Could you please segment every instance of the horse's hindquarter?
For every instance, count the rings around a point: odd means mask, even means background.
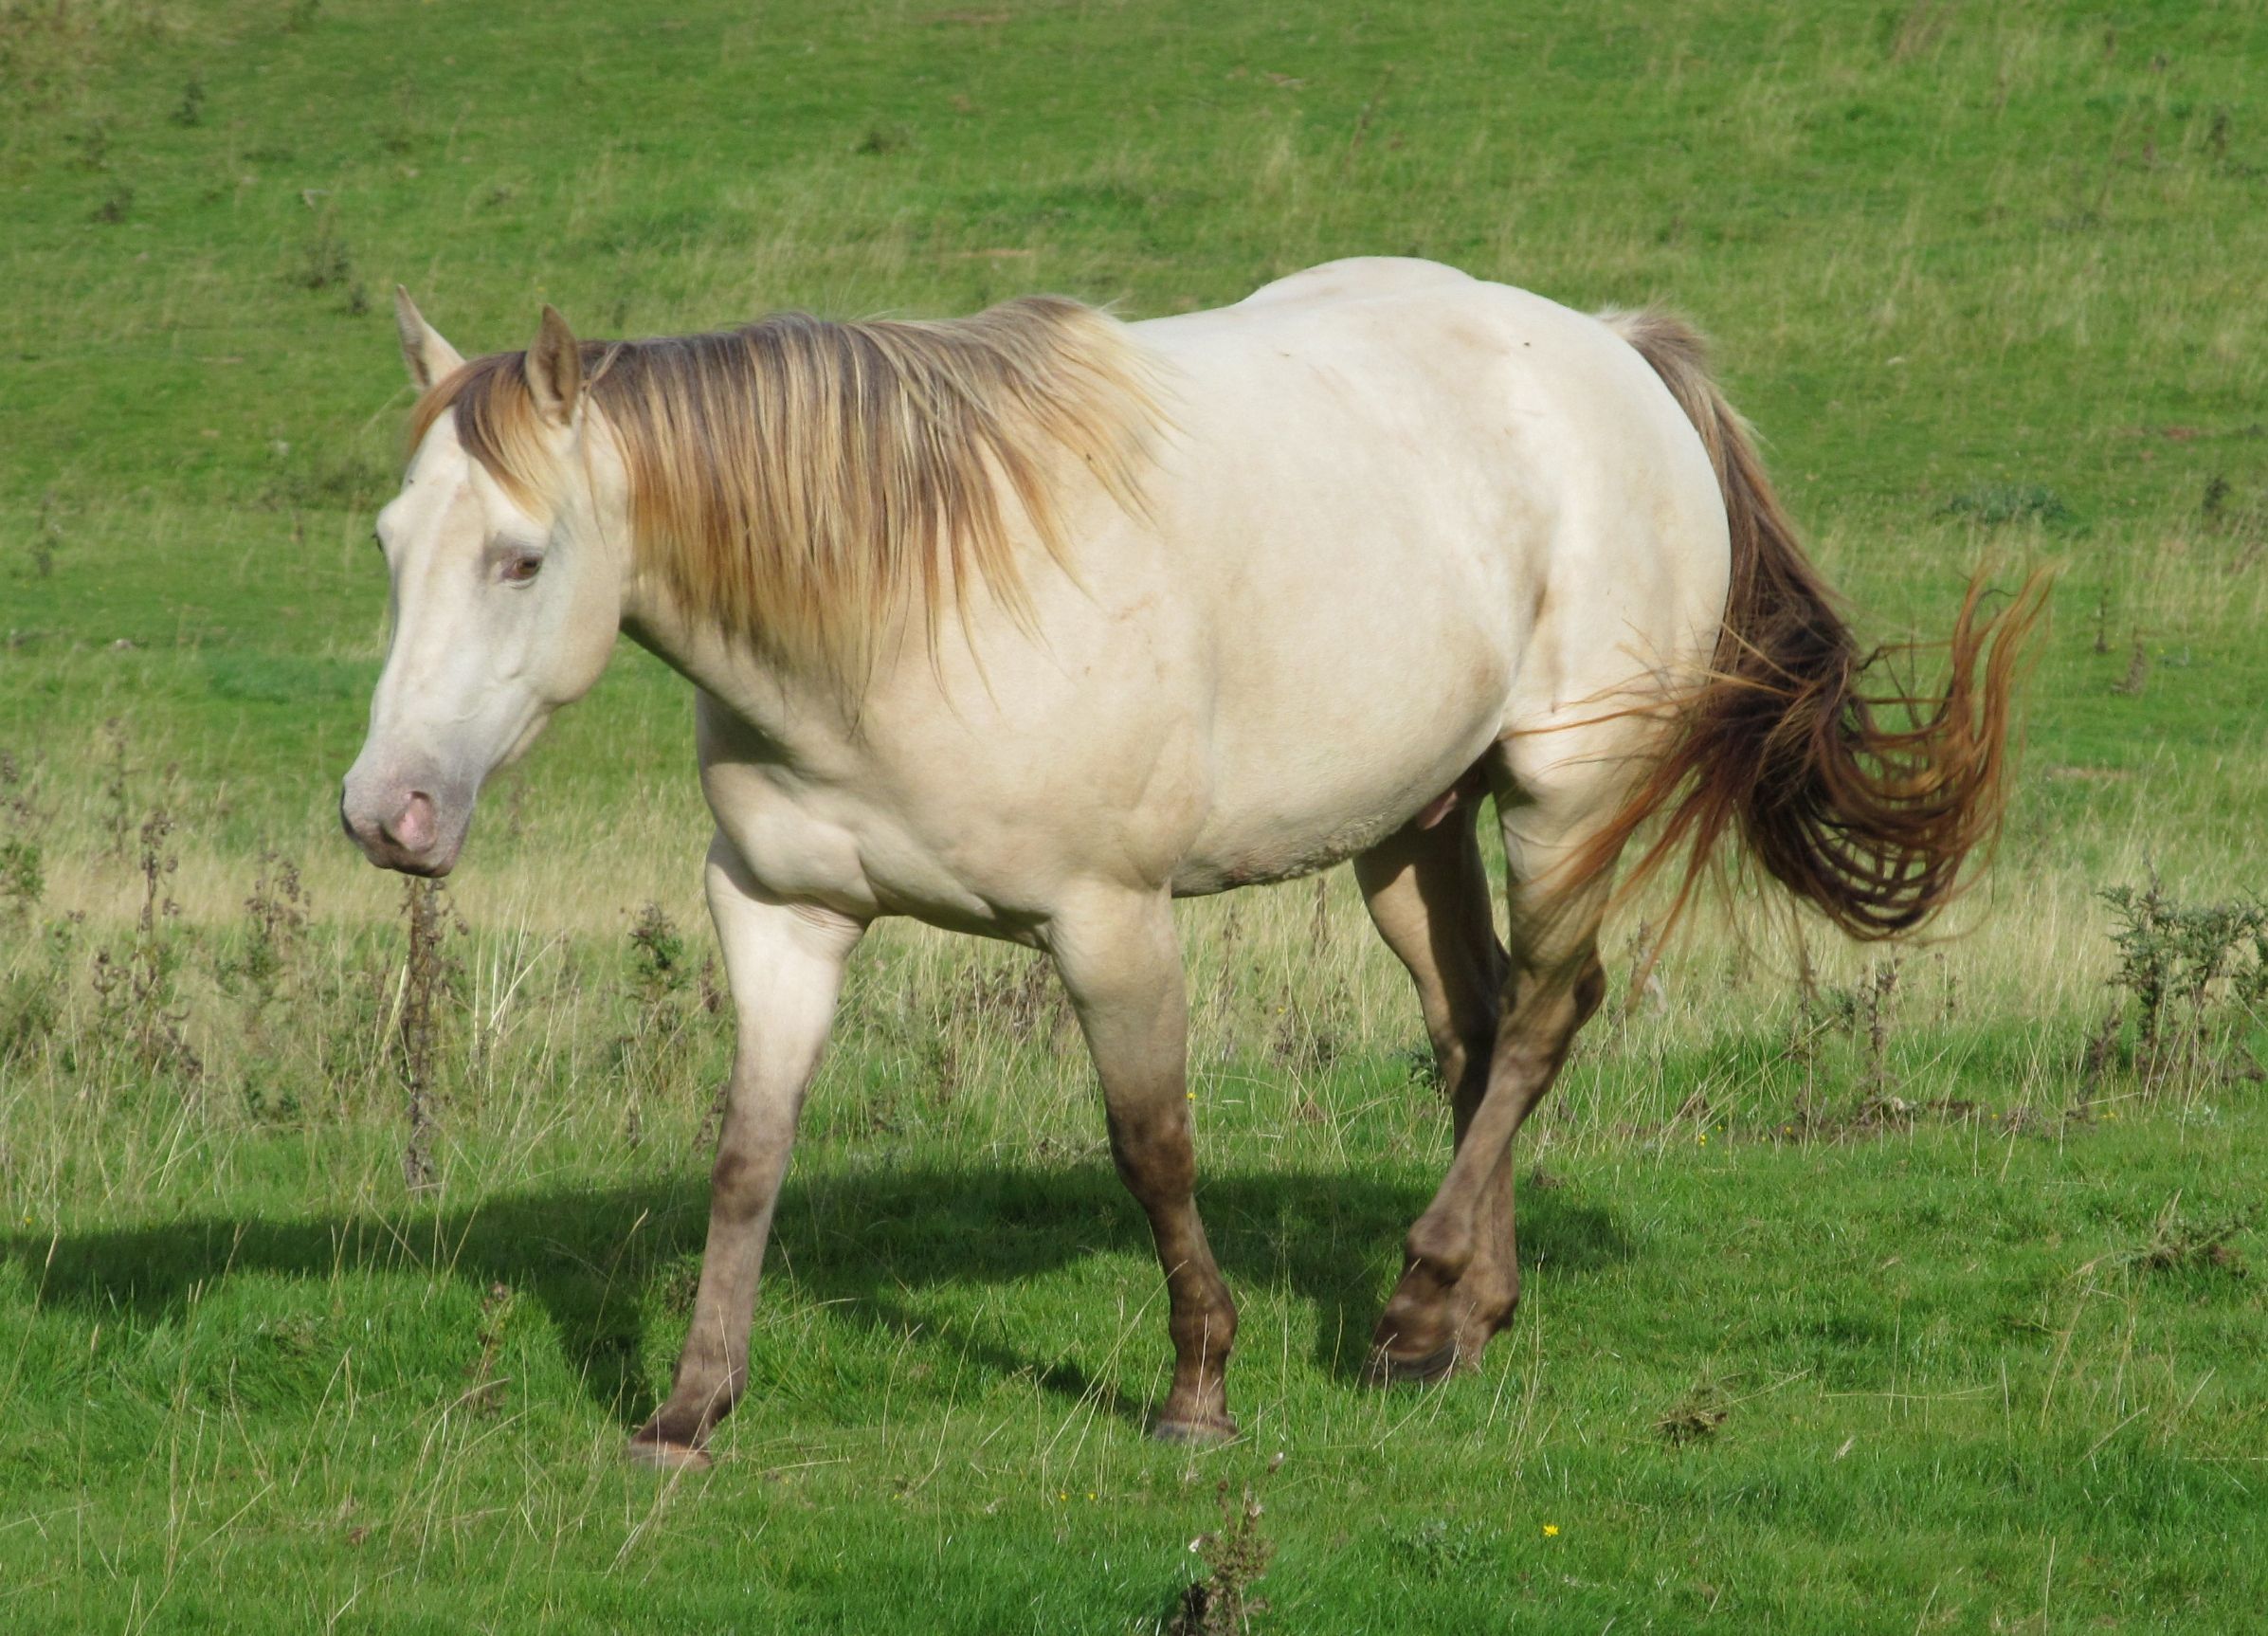
[[[1639,650],[1683,662],[1713,630],[1723,593],[1722,509],[1699,442],[1642,361],[1594,321],[1531,296],[1417,264],[1342,264],[1273,286],[1243,306],[1138,329],[1180,371],[1183,432],[1160,467],[1176,580],[1202,602],[1212,668],[1208,814],[1174,881],[1185,893],[1280,877],[1338,861],[1393,830],[1450,786],[1511,729],[1546,725],[1572,703],[1629,682]],[[1524,757],[1538,768],[1568,758],[1546,753]]]

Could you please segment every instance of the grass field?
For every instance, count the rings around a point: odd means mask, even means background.
[[[2268,17],[2248,4],[1094,5],[440,6],[332,0],[0,0],[0,1630],[1131,1631],[1159,1628],[1248,1485],[1262,1504],[1259,1632],[2249,1630],[2268,1599]],[[1426,254],[1588,307],[1669,300],[1703,323],[1809,537],[1876,638],[1942,629],[1977,558],[2059,572],[2001,858],[1934,944],[1854,952],[1741,887],[1592,1027],[1520,1154],[1526,1302],[1479,1375],[1421,1395],[1363,1389],[1363,1344],[1449,1145],[1413,1005],[1342,875],[1187,906],[1206,1214],[1244,1318],[1229,1390],[1246,1435],[1197,1455],[1140,1435],[1169,1372],[1161,1291],[1140,1217],[1115,1183],[1077,1030],[1029,955],[890,927],[862,948],[774,1234],[746,1400],[707,1474],[661,1483],[617,1461],[682,1339],[705,1204],[705,1125],[729,1045],[698,898],[700,814],[683,684],[634,651],[486,799],[426,980],[408,982],[400,884],[353,857],[333,814],[384,642],[384,571],[368,539],[408,403],[387,308],[396,280],[467,351],[524,345],[548,300],[587,334],[660,334],[784,308],[938,315],[1049,288],[1151,315],[1221,302],[1315,260],[1372,251]],[[433,1191],[404,1186],[411,1079],[432,1105]],[[1609,925],[1618,972],[1649,941],[1644,900]]]

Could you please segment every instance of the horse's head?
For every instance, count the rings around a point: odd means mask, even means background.
[[[397,291],[397,324],[409,373],[423,394],[412,429],[416,440],[400,494],[380,512],[375,529],[390,579],[391,635],[363,748],[342,784],[341,824],[375,865],[438,877],[455,864],[483,780],[526,749],[553,710],[586,693],[603,671],[619,627],[627,558],[605,503],[621,481],[609,438],[592,435],[582,351],[559,316],[547,306],[538,338],[527,352],[466,362]]]

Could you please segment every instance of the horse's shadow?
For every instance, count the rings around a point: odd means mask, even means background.
[[[55,1238],[0,1237],[0,1257],[21,1265],[42,1300],[155,1321],[181,1318],[199,1294],[230,1276],[253,1272],[319,1282],[343,1271],[426,1270],[532,1297],[543,1307],[591,1400],[628,1426],[653,1402],[643,1355],[645,1326],[662,1311],[682,1310],[706,1224],[706,1187],[689,1177],[621,1186],[502,1193],[472,1207],[292,1219],[210,1217]],[[1140,1421],[1144,1406],[1069,1361],[1021,1353],[1001,1325],[971,1326],[924,1306],[924,1289],[971,1282],[1010,1285],[1100,1252],[1151,1255],[1142,1217],[1106,1167],[1004,1167],[974,1162],[839,1166],[787,1185],[767,1259],[768,1286],[785,1278],[838,1321],[942,1338],[978,1365]],[[1397,1265],[1401,1235],[1427,1200],[1419,1182],[1337,1172],[1263,1171],[1212,1175],[1199,1197],[1214,1247],[1233,1289],[1279,1284],[1315,1308],[1315,1361],[1342,1379],[1359,1372],[1370,1323]],[[1528,1191],[1520,1201],[1520,1259],[1575,1275],[1629,1258],[1632,1245],[1612,1213],[1552,1191]]]

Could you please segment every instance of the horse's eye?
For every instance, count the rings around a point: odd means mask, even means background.
[[[543,559],[541,554],[531,552],[515,552],[505,556],[499,570],[499,577],[505,584],[523,585],[534,580],[541,570]]]

